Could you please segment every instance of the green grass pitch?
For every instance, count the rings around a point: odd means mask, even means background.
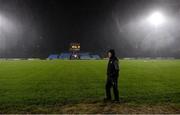
[[[0,61],[0,112],[7,112],[9,108],[13,108],[14,112],[18,106],[21,110],[23,107],[50,106],[55,106],[61,104],[76,103],[80,103],[84,101],[102,101],[105,95],[105,90],[104,90],[106,78],[106,72],[107,60],[81,61],[61,61],[63,60],[45,61],[47,60],[41,61],[37,60],[35,61]],[[127,104],[140,105],[170,104],[180,105],[180,60],[120,60],[120,66],[119,89],[120,97],[123,102]]]

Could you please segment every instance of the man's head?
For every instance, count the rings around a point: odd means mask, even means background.
[[[116,50],[112,49],[108,51],[108,58],[111,58],[115,57],[115,51]]]

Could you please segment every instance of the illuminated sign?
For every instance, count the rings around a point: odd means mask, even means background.
[[[81,49],[80,43],[71,43],[70,46],[70,51],[80,51],[80,47]]]

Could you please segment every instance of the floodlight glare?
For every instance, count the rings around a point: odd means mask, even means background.
[[[2,23],[2,17],[0,15],[0,27]]]
[[[165,18],[162,13],[158,12],[154,12],[154,13],[150,15],[147,19],[148,22],[156,27],[160,26],[161,25],[165,22]]]

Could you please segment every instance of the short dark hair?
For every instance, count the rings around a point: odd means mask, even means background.
[[[115,50],[113,49],[111,49],[107,52],[110,52],[112,55],[112,57],[115,57]]]

